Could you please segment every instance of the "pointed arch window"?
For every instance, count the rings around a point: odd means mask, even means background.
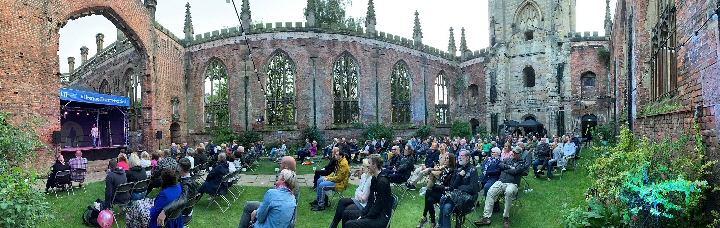
[[[104,78],[100,85],[98,93],[99,92],[101,94],[106,94],[110,95],[111,94],[110,85],[109,87],[109,82],[105,79]]]
[[[132,69],[127,69],[125,75],[127,82],[126,96],[130,98],[131,104],[130,108],[128,112],[129,120],[129,125],[130,131],[137,131],[141,130],[142,124],[142,88],[141,77]]]
[[[449,107],[447,99],[447,82],[445,78],[444,72],[442,72],[436,77],[435,84],[435,96],[436,118],[436,123],[441,124],[448,124],[447,117]]]
[[[266,74],[266,113],[269,126],[287,125],[291,125],[295,124],[296,111],[295,100],[295,65],[286,53],[282,52],[278,52],[269,59]]]
[[[411,122],[411,111],[410,100],[411,102],[410,73],[407,64],[401,61],[394,65],[391,77],[391,89],[392,119],[392,123],[406,124]]]
[[[203,90],[204,88],[204,95],[205,121],[206,127],[221,127],[230,125],[228,103],[228,93],[227,74],[225,65],[219,59],[215,59],[210,61],[206,70]]]
[[[669,95],[677,91],[678,83],[677,69],[678,64],[676,51],[678,50],[676,19],[676,12],[675,1],[657,1],[655,5],[657,12],[661,12],[657,23],[653,29],[652,46],[652,81],[650,91],[650,99],[660,99]]]
[[[357,62],[352,57],[349,53],[346,52],[339,57],[333,64],[333,93],[334,97],[333,112],[333,119],[335,124],[345,124],[354,123],[359,120],[358,93],[358,80],[359,70]]]

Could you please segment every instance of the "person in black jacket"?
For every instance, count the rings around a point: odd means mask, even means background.
[[[445,193],[445,187],[450,186],[452,178],[456,170],[456,156],[451,153],[447,153],[447,159],[443,159],[443,166],[440,175],[435,183],[432,183],[432,187],[426,191],[425,198],[425,204],[423,213],[423,217],[421,218],[420,223],[417,227],[423,227],[428,220],[427,217],[428,211],[430,214],[430,221],[432,225],[431,227],[436,227],[435,210],[434,204],[440,203],[440,200]],[[438,168],[431,168],[434,169],[440,169]]]
[[[402,157],[398,155],[400,155],[400,150],[398,146],[393,146],[391,150],[392,156],[391,158],[386,160],[383,165],[383,172],[386,172],[386,174],[388,173],[384,170],[390,170],[390,171],[398,165]]]
[[[407,181],[410,175],[414,168],[415,161],[413,153],[414,153],[414,148],[410,145],[406,143],[402,158],[400,160],[394,167],[383,170],[384,173],[388,174],[390,179],[391,183],[403,183]],[[401,157],[397,155],[393,156],[393,160],[396,157]],[[397,146],[393,146],[393,150],[396,150]]]
[[[120,185],[127,183],[127,180],[125,172],[122,168],[118,168],[118,164],[117,159],[110,159],[106,178],[105,201],[105,205],[106,209],[112,209],[115,202],[123,202],[127,201],[130,197],[129,193],[120,193],[114,199],[116,189]]]
[[[59,184],[66,184],[71,183],[70,180],[70,175],[66,175],[65,177],[60,178],[56,178],[56,174],[61,171],[68,171],[72,168],[67,164],[65,163],[63,155],[59,155],[56,160],[56,161],[52,167],[51,173],[50,174],[46,183],[46,188],[45,192],[48,193],[48,191],[51,187],[55,187]]]
[[[444,228],[451,228],[452,213],[459,210],[463,211],[469,207],[473,206],[477,198],[479,190],[479,179],[477,169],[470,162],[470,152],[467,150],[461,150],[458,162],[458,168],[453,177],[451,186],[445,188],[446,193],[456,189],[470,195],[470,200],[465,202],[462,204],[456,204],[452,198],[447,194],[442,197],[440,201],[440,216],[439,227]]]
[[[525,173],[527,169],[527,164],[526,160],[522,158],[523,152],[521,148],[515,147],[513,150],[513,158],[507,158],[500,163],[500,167],[502,171],[499,180],[494,183],[489,190],[486,199],[483,216],[481,220],[474,222],[475,226],[491,225],[492,207],[498,196],[505,194],[505,207],[503,215],[504,221],[504,227],[509,227],[510,223],[509,216],[511,204],[513,198],[517,192],[522,177]]]
[[[147,179],[147,174],[142,167],[141,159],[134,153],[130,155],[129,162],[130,170],[126,171],[126,178],[128,183],[141,181]],[[131,200],[138,200],[144,198],[147,190],[139,190],[133,192],[131,196]]]
[[[165,206],[158,216],[158,224],[163,224],[167,214],[171,213],[176,210],[183,209],[186,205],[187,201],[197,193],[199,185],[194,178],[191,178],[190,169],[191,165],[189,159],[185,158],[179,159],[180,182],[182,186],[182,192],[180,198],[173,201],[169,204]],[[183,210],[182,214],[183,218],[183,221],[188,221],[193,220],[191,216],[193,208],[188,208]]]
[[[551,152],[549,148],[549,144],[547,142],[547,138],[541,138],[539,143],[536,149],[536,151],[538,158],[534,161],[532,163],[533,170],[535,175],[535,178],[539,178],[542,173],[544,169],[548,169],[547,179],[551,182],[552,176],[552,164],[548,162],[551,158]],[[543,170],[537,170],[538,165],[543,165]]]
[[[408,190],[416,190],[416,185],[418,181],[429,174],[430,169],[435,168],[439,165],[439,157],[440,153],[438,149],[438,146],[435,142],[430,149],[430,151],[427,156],[424,162],[424,166],[419,167],[412,172],[410,177],[407,181],[407,186]]]
[[[205,181],[197,192],[203,194],[207,193],[212,195],[208,200],[214,200],[214,197],[217,193],[218,188],[222,183],[222,178],[229,173],[229,165],[226,161],[226,153],[218,153],[218,159],[216,164],[207,176]]]
[[[370,190],[370,194],[367,205],[362,211],[354,210],[348,210],[343,213],[343,228],[382,228],[386,227],[389,221],[392,209],[393,199],[388,176],[381,172],[381,165],[378,159],[371,159],[369,162],[369,167],[370,171],[374,176],[371,181]]]
[[[327,176],[336,171],[337,167],[337,159],[334,158],[323,168],[319,170],[316,170],[314,174],[314,179],[313,184],[314,184],[312,188],[315,190],[317,187],[317,183],[318,179],[322,176]]]

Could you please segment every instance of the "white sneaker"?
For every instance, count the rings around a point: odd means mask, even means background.
[[[420,190],[420,191],[419,195],[422,196],[424,196],[426,192],[427,188],[428,187],[422,187]]]
[[[564,167],[563,166],[562,171],[566,171],[566,168]]]

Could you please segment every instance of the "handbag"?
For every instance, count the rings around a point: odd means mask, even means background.
[[[453,211],[454,213],[465,214],[469,213],[471,210],[475,200],[473,200],[471,195],[469,193],[462,191],[458,189],[455,189],[447,193],[447,196],[452,200],[454,207]]]

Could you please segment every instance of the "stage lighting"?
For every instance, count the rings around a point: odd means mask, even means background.
[[[86,116],[89,116],[89,113],[86,113]]]
[[[80,115],[80,112],[77,112],[76,115]]]
[[[64,115],[67,115],[69,113],[66,111],[65,110]]]

